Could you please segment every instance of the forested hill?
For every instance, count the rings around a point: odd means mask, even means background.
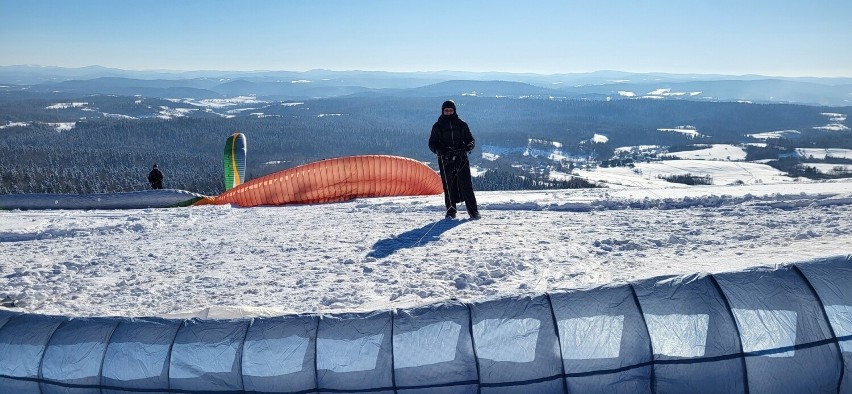
[[[852,135],[845,124],[852,108],[778,104],[635,99],[613,100],[577,100],[532,97],[528,98],[484,97],[461,95],[446,97],[346,97],[305,100],[273,101],[252,97],[233,99],[164,99],[141,96],[83,95],[7,91],[0,94],[0,193],[49,192],[75,193],[140,190],[148,187],[144,176],[156,161],[166,174],[166,187],[213,195],[221,191],[221,159],[225,138],[238,130],[248,137],[248,176],[252,178],[314,160],[357,154],[392,154],[429,162],[434,159],[427,147],[428,134],[444,98],[455,98],[462,118],[469,122],[478,144],[471,161],[504,184],[489,185],[491,189],[528,187],[539,177],[545,177],[552,160],[537,158],[523,153],[532,140],[558,145],[566,155],[585,161],[608,160],[616,147],[645,145],[676,146],[719,143],[740,144],[762,142],[750,134],[794,129],[796,139],[775,140],[774,146],[852,148]],[[498,159],[482,159],[483,146],[507,152]],[[592,142],[597,134],[606,138]],[[684,129],[695,133],[671,132]]]

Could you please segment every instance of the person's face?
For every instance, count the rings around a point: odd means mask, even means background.
[[[453,115],[455,111],[453,108],[444,108],[443,110],[443,114],[446,115]]]

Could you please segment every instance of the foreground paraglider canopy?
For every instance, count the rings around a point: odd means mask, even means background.
[[[249,319],[220,320],[104,317],[76,318],[16,313],[0,309],[0,393],[151,393],[252,392],[275,393],[588,393],[851,393],[852,385],[852,256],[838,256],[814,261],[728,273],[661,277],[582,290],[563,290],[541,295],[512,297],[468,304],[453,302],[402,310],[326,315],[303,314]]]

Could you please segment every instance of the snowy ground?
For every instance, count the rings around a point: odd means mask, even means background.
[[[711,178],[714,185],[753,184],[767,183],[772,184],[797,182],[796,180],[766,164],[747,162],[738,162],[707,160],[669,160],[646,163],[637,163],[634,168],[624,167],[598,168],[593,171],[581,170],[575,170],[575,174],[609,188],[639,187],[660,188],[690,188],[691,186],[669,182],[661,178],[680,175],[707,176]]]
[[[852,180],[834,182],[724,185],[691,187],[644,187],[543,192],[478,192],[483,217],[480,221],[443,220],[442,196],[365,199],[326,205],[249,208],[222,206],[137,210],[1,211],[0,223],[0,306],[29,312],[66,315],[177,316],[223,317],[308,312],[337,312],[409,307],[453,298],[468,301],[578,287],[671,274],[724,271],[852,253]]]
[[[747,156],[746,152],[742,147],[723,144],[715,144],[707,148],[698,150],[670,153],[669,155],[682,159],[701,160],[715,160],[738,161],[745,160]]]

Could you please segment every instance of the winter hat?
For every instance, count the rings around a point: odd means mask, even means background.
[[[153,167],[155,169],[159,168],[158,167],[157,164],[154,164]]]
[[[456,111],[456,107],[454,102],[451,100],[446,100],[442,105],[442,111],[447,108],[451,108],[455,111]]]

